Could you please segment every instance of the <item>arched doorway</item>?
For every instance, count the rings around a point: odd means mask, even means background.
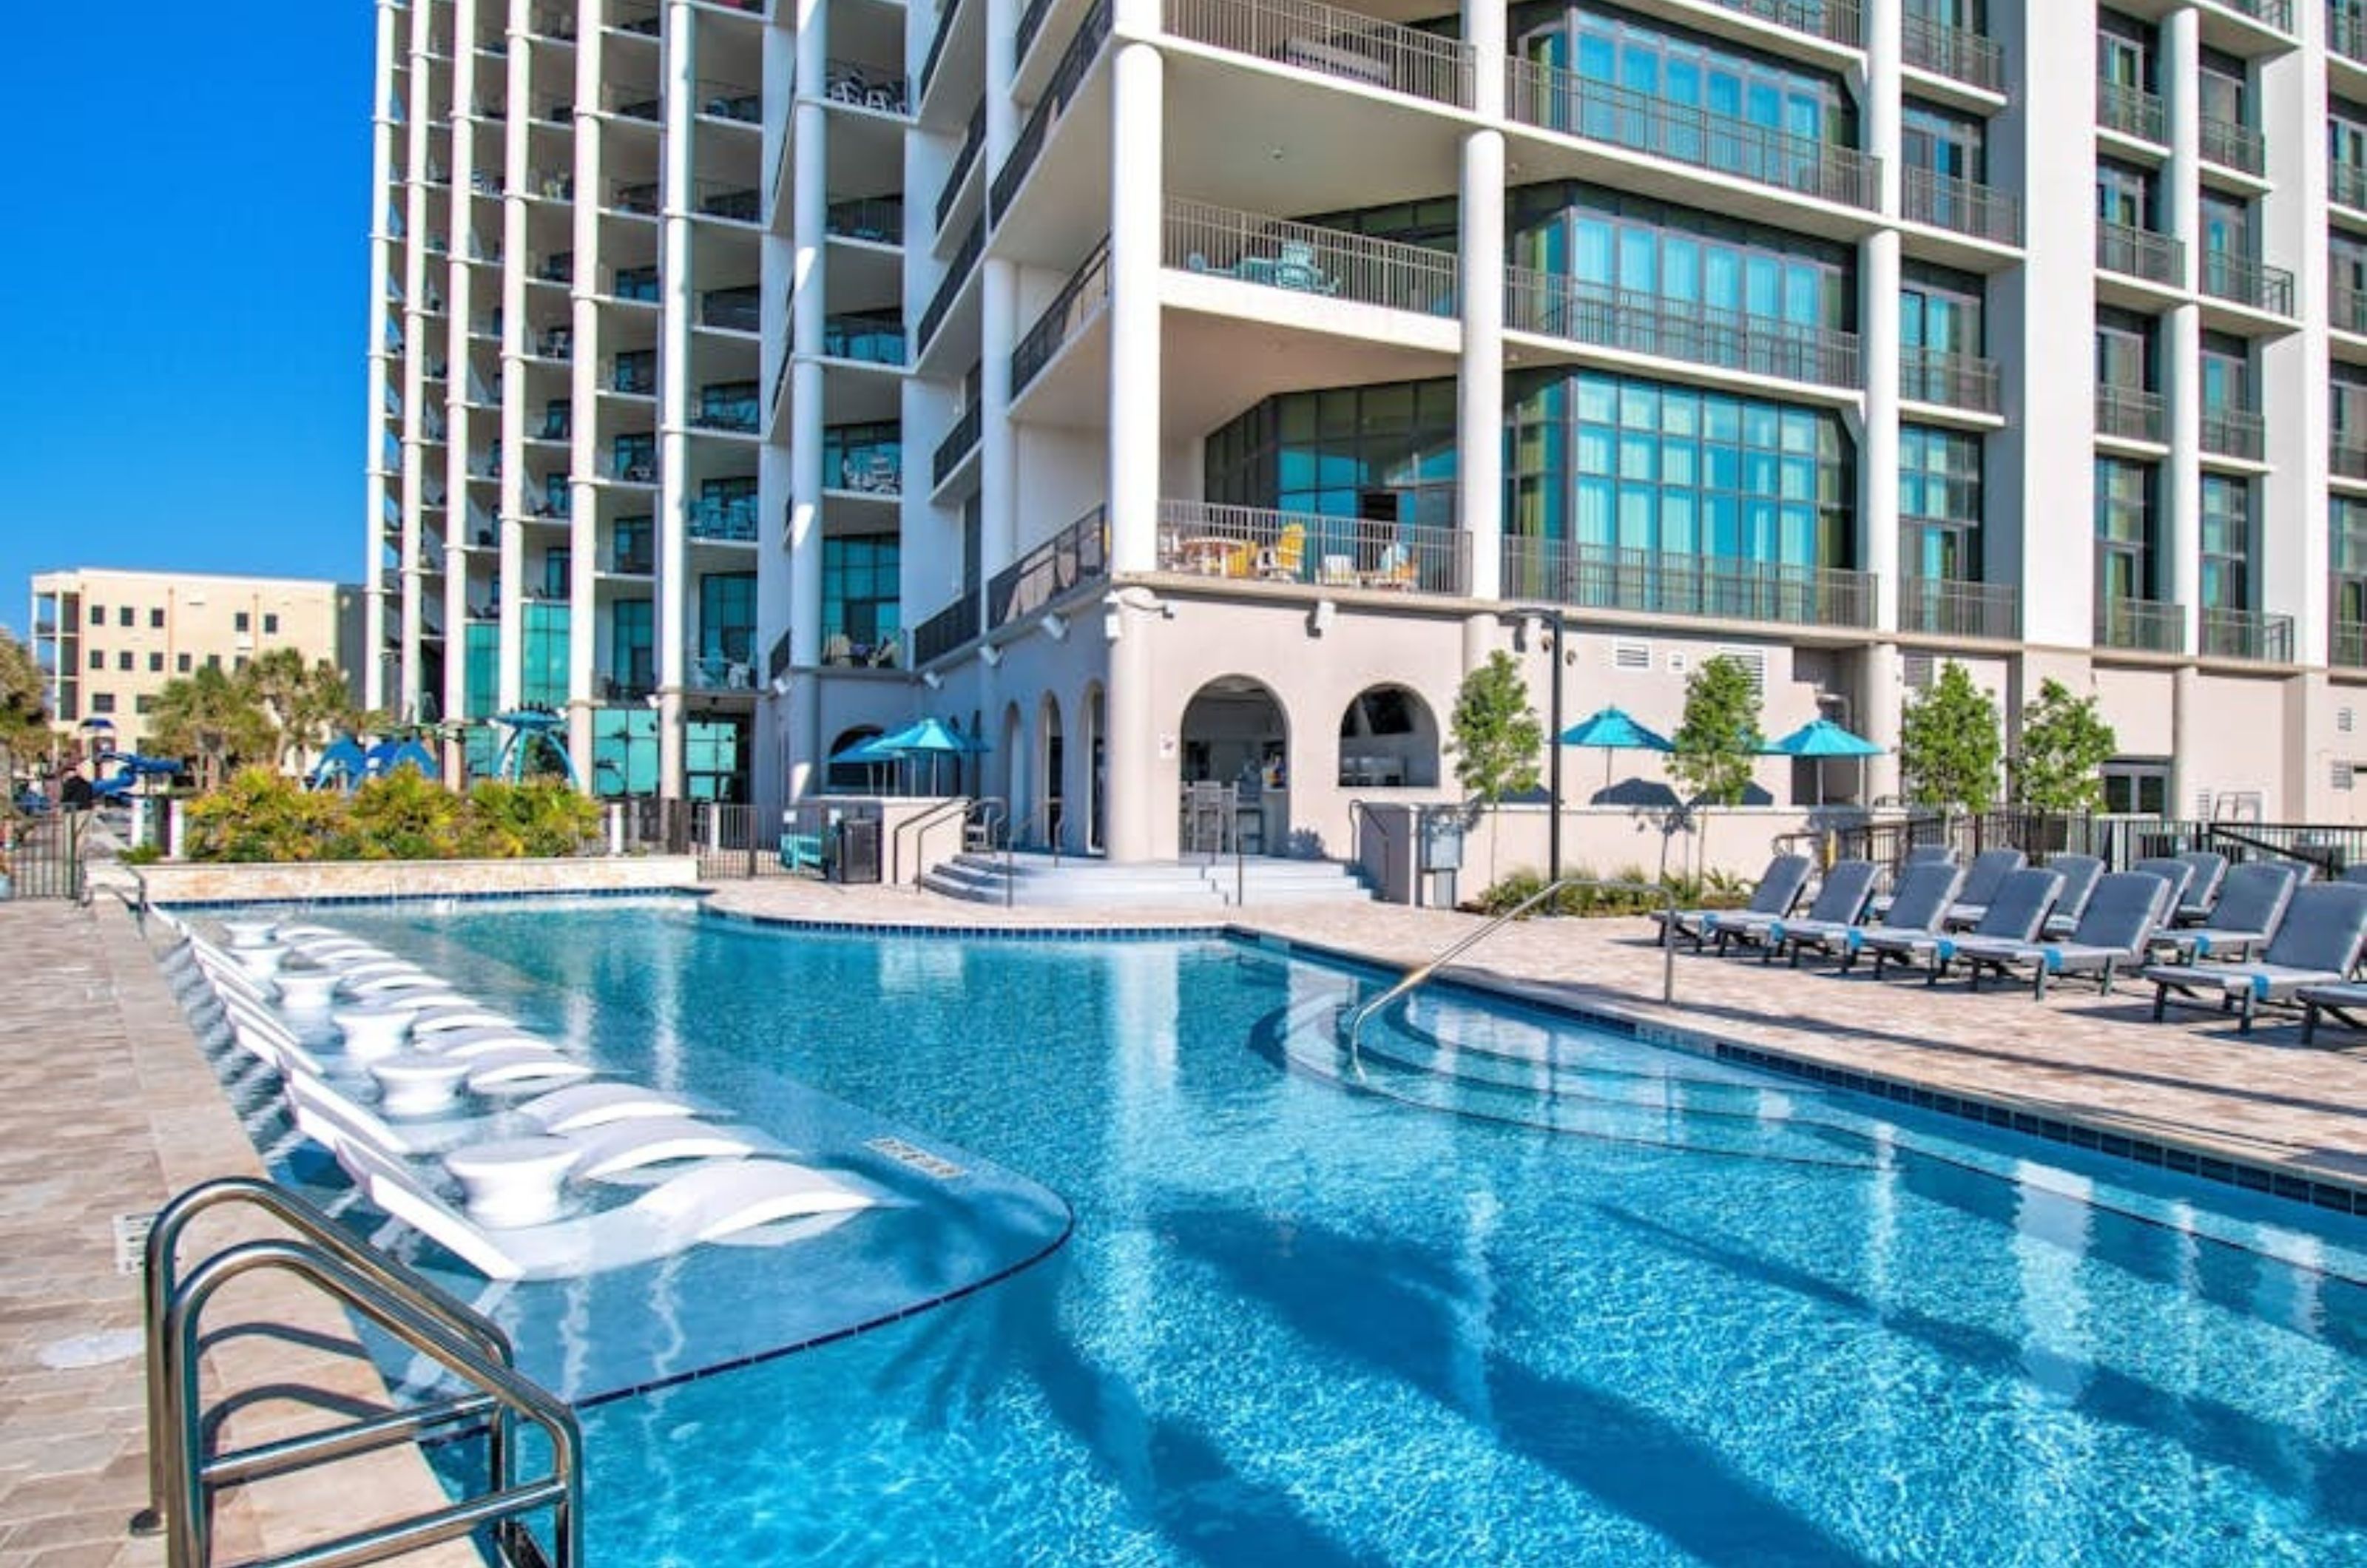
[[[1342,716],[1339,730],[1338,784],[1343,788],[1436,787],[1440,774],[1440,738],[1434,715],[1418,694],[1401,685],[1384,683],[1366,688],[1351,700]]]
[[[1249,677],[1225,675],[1202,685],[1185,706],[1181,726],[1182,834],[1178,841],[1185,853],[1227,852],[1237,844],[1244,852],[1281,854],[1288,850],[1288,723],[1283,705],[1268,686]]]
[[[870,793],[881,788],[883,780],[892,775],[892,769],[886,763],[867,763],[860,761],[842,761],[835,760],[854,748],[884,733],[877,725],[859,725],[840,733],[825,753],[826,764],[822,784],[824,793]]]
[[[1087,853],[1101,853],[1104,847],[1105,742],[1106,725],[1104,692],[1098,682],[1088,686],[1082,704],[1082,743],[1084,749],[1085,767],[1082,783],[1085,799],[1082,847]]]
[[[1060,709],[1056,696],[1047,692],[1039,701],[1037,724],[1035,790],[1026,806],[1027,840],[1031,847],[1048,847],[1063,844],[1062,802],[1064,750]]]
[[[1007,704],[1002,716],[1000,747],[1002,803],[1007,813],[1006,830],[1016,833],[1033,788],[1032,760],[1025,743],[1025,730],[1021,712],[1016,703]]]

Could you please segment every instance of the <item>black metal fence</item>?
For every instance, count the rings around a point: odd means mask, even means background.
[[[2333,876],[2350,864],[2367,862],[2367,827],[2333,824],[2268,824],[2241,821],[2054,814],[2010,808],[1947,818],[1936,814],[1791,833],[1775,840],[1778,851],[1818,852],[1829,861],[1859,857],[1896,870],[1918,846],[1946,844],[1963,860],[1988,849],[2018,848],[2035,864],[2061,853],[2092,854],[2119,869],[2141,860],[2191,851],[2214,851],[2234,861],[2294,861],[2309,864],[2319,874]]]
[[[36,817],[16,818],[12,824],[0,828],[0,876],[5,876],[11,897],[80,900],[85,887],[85,840],[89,814],[84,811],[51,811]]]

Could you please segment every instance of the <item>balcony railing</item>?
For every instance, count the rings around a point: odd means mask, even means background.
[[[663,117],[663,99],[639,85],[619,85],[607,87],[603,93],[604,104],[609,113],[620,118],[652,123],[662,122]]]
[[[832,102],[898,115],[908,113],[910,99],[907,82],[884,68],[835,59],[825,63],[825,95]]]
[[[842,199],[831,203],[826,210],[825,230],[830,237],[889,244],[900,244],[903,239],[903,204],[900,198],[889,197]]]
[[[849,312],[826,319],[822,352],[825,357],[865,363],[900,366],[906,362],[906,337],[901,318],[889,312]]]
[[[2098,604],[2094,638],[2100,648],[2175,654],[2185,652],[2184,606],[2171,603],[2129,598],[2108,598]]]
[[[2203,115],[2200,119],[2200,152],[2204,161],[2257,177],[2265,171],[2265,146],[2262,132],[2251,127]]]
[[[655,182],[612,182],[607,206],[611,211],[638,216],[656,216],[661,207],[661,188]]]
[[[1617,289],[1566,276],[1508,267],[1507,327],[1608,348],[1828,386],[1852,388],[1860,385],[1859,342],[1853,333],[1687,305],[1655,295]]]
[[[1083,262],[1018,344],[1012,353],[1011,394],[1015,399],[1075,333],[1084,325],[1109,295],[1107,243],[1105,239]]]
[[[2019,202],[2011,194],[1975,182],[1915,166],[1902,170],[1902,214],[1907,219],[2005,244],[2017,244],[2021,239],[2021,213]]]
[[[759,90],[742,85],[716,81],[702,81],[697,84],[699,96],[697,112],[702,116],[751,125],[761,125],[763,118],[762,94]]]
[[[1365,14],[1304,0],[1165,0],[1165,29],[1172,35],[1219,49],[1279,62],[1335,78],[1467,109],[1474,104],[1474,51],[1463,41],[1376,19]]]
[[[2206,251],[2202,257],[2200,287],[2204,294],[2287,318],[2293,315],[2293,278],[2290,271],[2222,251]]]
[[[1348,589],[1456,595],[1467,592],[1468,536],[1454,527],[1167,500],[1161,502],[1158,544],[1159,570],[1198,576]]]
[[[1014,27],[1014,63],[1015,68],[1025,62],[1033,43],[1051,8],[1052,0],[1029,0]]]
[[[982,402],[973,400],[934,450],[932,462],[933,484],[941,486],[955,470],[964,457],[979,444],[982,430]]]
[[[2335,204],[2356,210],[2367,211],[2367,168],[2356,164],[2336,161],[2328,164],[2330,200]]]
[[[982,212],[976,218],[921,318],[916,342],[923,350],[931,343],[982,254],[986,232],[986,215]]]
[[[1086,15],[991,183],[989,194],[991,211],[998,220],[1006,210],[1043,148],[1051,129],[1082,83],[1111,29],[1111,0],[1099,0]]]
[[[2293,29],[2290,0],[2217,0],[2220,5],[2251,17],[2281,32],[2291,33]]]
[[[2101,269],[2178,288],[2183,283],[2184,246],[2177,238],[2108,220],[2100,220],[2097,227],[2097,265]]]
[[[761,298],[758,290],[753,285],[710,289],[701,296],[699,319],[702,325],[714,329],[753,333],[761,331]]]
[[[2002,49],[1997,42],[1975,31],[1919,17],[1910,13],[1904,17],[1903,59],[1908,63],[1989,92],[2002,93],[2005,84]]]
[[[915,98],[925,99],[945,51],[957,26],[963,0],[947,0],[938,7],[934,31],[916,85]]]
[[[1721,7],[1848,47],[1857,47],[1862,41],[1861,8],[1857,0],[1711,0]]]
[[[2264,418],[2257,412],[2234,408],[2206,409],[2202,412],[2200,440],[2202,451],[2209,455],[2258,462],[2263,459],[2265,446]]]
[[[1162,261],[1165,265],[1319,296],[1449,317],[1456,314],[1456,258],[1449,253],[1280,220],[1177,197],[1166,201]]]
[[[2281,663],[2292,663],[2294,657],[2293,623],[2290,615],[2244,609],[2224,609],[2206,606],[2200,611],[2200,652],[2203,657]]]
[[[977,637],[980,630],[980,601],[975,592],[967,590],[912,629],[912,658],[915,667],[924,667]]]
[[[2367,481],[2367,443],[2345,440],[2339,432],[2330,437],[2328,452],[2329,470],[2334,477],[2357,481]]]
[[[1718,114],[1535,62],[1510,62],[1508,116],[1522,123],[1617,146],[1825,200],[1870,210],[1878,205],[1879,161],[1854,149]]]
[[[2166,407],[2160,395],[2147,390],[2101,384],[2095,392],[2095,419],[2097,434],[2118,439],[2160,444],[2167,440]]]
[[[984,104],[982,99],[968,124],[963,141],[948,171],[935,204],[935,223],[941,231],[957,200],[961,188],[982,150],[985,131]]]
[[[1902,631],[1946,637],[2016,639],[2020,634],[2018,592],[2013,585],[1909,577],[1901,581],[1899,619]]]
[[[1514,536],[1504,540],[1503,591],[1508,597],[1535,598],[1578,607],[1863,629],[1875,625],[1876,580],[1870,574],[1853,570],[1583,544],[1567,540]]]
[[[730,542],[753,542],[757,538],[758,499],[755,495],[703,496],[689,502],[686,513],[686,533],[693,539]]]
[[[1996,361],[1985,357],[1904,345],[1900,348],[1901,396],[1904,400],[1988,413],[2000,412],[1999,370]]]
[[[720,182],[698,181],[696,195],[697,213],[703,217],[752,224],[761,221],[762,194],[753,187]]]
[[[738,434],[755,434],[759,427],[759,409],[756,385],[753,381],[714,385],[702,389],[701,405],[691,414],[690,423],[695,429]]]
[[[2328,661],[2338,667],[2351,669],[2367,669],[2367,623],[2343,621],[2338,617],[2331,623]]]
[[[1109,573],[1108,534],[1105,508],[1098,504],[1063,530],[993,576],[988,586],[989,631],[997,629],[1065,596],[1082,585],[1105,579]]]
[[[2328,322],[2333,328],[2353,334],[2367,335],[2367,291],[2335,285],[2328,289]]]
[[[2341,6],[2329,6],[2328,47],[2336,53],[2355,62],[2367,63],[2367,16]]]
[[[2166,103],[2158,94],[2127,85],[2100,80],[2097,85],[2097,115],[2100,127],[2157,145],[2168,142]]]

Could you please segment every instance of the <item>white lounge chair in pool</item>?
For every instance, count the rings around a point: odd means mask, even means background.
[[[1829,867],[1804,919],[1808,924],[1847,926],[1862,917],[1871,897],[1877,869],[1870,860],[1844,860]],[[1704,919],[1704,935],[1714,941],[1721,955],[1734,941],[1762,948],[1762,957],[1773,952],[1774,931],[1788,928],[1787,917],[1747,911],[1713,911]]]
[[[434,1004],[418,1009],[412,1013],[413,1034],[423,1038],[437,1033],[461,1030],[490,1028],[520,1029],[521,1025],[510,1015],[465,1000],[460,1002]]]
[[[2019,943],[2030,942],[2038,933],[2060,892],[2061,879],[2058,874],[2040,868],[2020,868],[2008,871],[1995,886],[1973,931],[1962,939],[1941,932],[1869,936],[1863,946],[1874,954],[1877,976],[1889,961],[1920,964],[1927,970],[1927,984],[1945,975],[1949,957],[1961,940],[1981,939],[1987,941]],[[1960,901],[1952,906],[1952,912],[1966,907]]]
[[[564,1055],[546,1045],[503,1045],[467,1058],[470,1066],[465,1081],[469,1089],[479,1094],[521,1092],[591,1077],[595,1070],[586,1063]]]
[[[1746,908],[1735,912],[1703,908],[1675,911],[1653,910],[1648,917],[1657,924],[1673,926],[1675,934],[1691,939],[1697,952],[1707,939],[1707,922],[1713,916],[1754,914],[1780,917],[1790,913],[1804,889],[1813,863],[1806,855],[1780,853],[1770,860]]]
[[[2158,931],[2153,940],[2157,948],[2168,948],[2171,963],[2189,964],[2202,958],[2242,961],[2266,946],[2282,920],[2298,883],[2298,874],[2292,865],[2248,862],[2227,871],[2206,924]]]
[[[846,1216],[877,1203],[873,1198],[810,1168],[767,1159],[709,1164],[674,1177],[621,1208],[524,1227],[489,1231],[457,1211],[406,1166],[357,1142],[347,1142],[338,1155],[372,1201],[489,1278],[503,1280],[562,1278],[630,1266],[782,1221]]]
[[[2152,1016],[2159,1021],[2174,991],[2181,1001],[2191,997],[2239,1010],[2239,1032],[2248,1032],[2259,1003],[2293,1000],[2302,989],[2336,986],[2349,980],[2367,942],[2367,883],[2310,883],[2295,890],[2276,932],[2257,962],[2150,966],[2143,974],[2157,986]]]
[[[357,998],[400,994],[452,991],[451,982],[415,965],[405,964],[386,967],[374,966],[367,971],[344,971],[340,976],[340,990],[348,996]]]
[[[1950,862],[1926,861],[1908,864],[1900,874],[1887,914],[1881,922],[1857,924],[1784,919],[1771,931],[1768,942],[1769,957],[1779,948],[1789,950],[1791,966],[1797,968],[1803,953],[1810,951],[1840,958],[1842,970],[1849,970],[1868,938],[1899,934],[1928,935],[1937,931],[1940,921],[1961,882],[1963,873]]]
[[[2027,969],[2033,978],[2033,997],[2043,998],[2050,979],[2074,974],[2095,976],[2101,993],[2108,994],[2116,975],[2137,967],[2169,908],[2167,883],[2148,874],[2127,873],[2101,876],[2073,933],[2063,939],[1998,941],[1976,934],[1952,939],[1942,950],[1942,967],[1963,966],[1976,989],[1983,973],[2010,974]]]
[[[681,1097],[632,1083],[600,1082],[560,1088],[513,1107],[514,1112],[554,1134],[563,1134],[615,1122],[642,1118],[693,1114],[694,1105]]]

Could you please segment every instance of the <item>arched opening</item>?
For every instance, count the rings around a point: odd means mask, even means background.
[[[1082,738],[1086,761],[1082,783],[1085,797],[1083,848],[1087,853],[1102,853],[1104,845],[1105,744],[1106,723],[1104,690],[1097,684],[1089,686],[1082,705]]]
[[[1184,852],[1219,852],[1238,847],[1248,853],[1281,853],[1286,849],[1288,822],[1288,726],[1283,705],[1267,686],[1248,677],[1225,676],[1204,684],[1185,705],[1181,727],[1183,797],[1180,844]]]
[[[1016,703],[1007,704],[1002,717],[1000,743],[1002,794],[1006,812],[1005,830],[1015,832],[1033,788],[1032,760],[1025,743],[1025,730],[1021,712]]]
[[[1063,843],[1062,802],[1064,749],[1060,710],[1056,697],[1048,692],[1039,702],[1036,739],[1036,790],[1028,804],[1026,841],[1030,847],[1047,847]]]
[[[858,760],[841,761],[848,752],[884,733],[878,726],[860,724],[839,734],[825,754],[827,759],[822,785],[825,793],[872,793],[883,788],[883,781],[892,774],[892,767],[885,761],[868,762]]]
[[[1339,730],[1338,784],[1343,788],[1434,787],[1439,783],[1440,739],[1436,721],[1426,703],[1412,690],[1394,683],[1367,687],[1350,701],[1342,716]]]

